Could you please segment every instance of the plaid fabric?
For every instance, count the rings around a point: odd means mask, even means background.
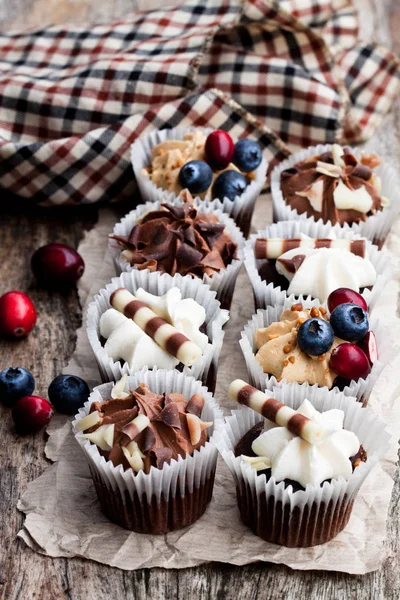
[[[0,36],[0,186],[40,203],[69,204],[113,200],[134,194],[134,183],[129,158],[129,147],[136,137],[154,129],[184,125],[206,125],[227,130],[237,137],[250,136],[259,140],[272,164],[279,161],[295,147],[322,142],[363,140],[370,136],[389,107],[398,89],[399,71],[397,59],[386,49],[358,42],[356,17],[350,0],[213,0],[186,0],[182,6],[135,13],[121,22],[89,28],[55,27]]]

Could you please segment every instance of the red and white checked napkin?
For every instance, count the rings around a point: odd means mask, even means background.
[[[52,27],[0,36],[0,186],[21,196],[46,204],[77,204],[120,199],[132,195],[135,185],[129,158],[129,147],[136,137],[153,129],[184,125],[223,128],[237,137],[251,136],[261,142],[271,163],[279,161],[295,147],[327,142],[356,142],[368,139],[393,101],[399,86],[399,61],[391,52],[377,45],[358,42],[356,13],[351,0],[186,0],[183,5],[134,14],[116,23],[91,27]]]

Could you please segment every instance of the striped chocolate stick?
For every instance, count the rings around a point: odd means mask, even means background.
[[[131,319],[164,350],[175,357],[186,366],[192,366],[196,359],[202,355],[202,349],[165,320],[158,316],[143,302],[139,300],[125,288],[120,288],[111,293],[110,302],[113,307],[127,317]]]
[[[229,398],[247,406],[263,416],[265,418],[283,427],[285,427],[292,433],[300,437],[311,444],[318,445],[331,433],[322,425],[298,413],[291,408],[273,398],[269,397],[264,393],[243,381],[244,380],[236,379],[230,384],[229,391]]]
[[[255,259],[276,259],[286,252],[293,249],[300,248],[308,248],[312,249],[327,248],[338,248],[347,250],[354,254],[364,258],[366,254],[366,245],[365,240],[360,239],[356,240],[352,240],[340,238],[336,239],[300,238],[290,238],[286,239],[282,238],[257,238],[255,244]]]

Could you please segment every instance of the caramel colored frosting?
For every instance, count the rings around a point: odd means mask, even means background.
[[[152,149],[152,159],[151,166],[143,170],[144,175],[147,175],[156,186],[174,193],[178,196],[182,189],[179,180],[179,173],[182,166],[186,163],[193,160],[200,160],[205,161],[205,148],[206,137],[201,130],[196,130],[185,135],[183,140],[168,140],[159,144]],[[209,188],[198,196],[205,198],[215,179],[222,171],[218,171],[213,174],[213,179]],[[238,170],[234,164],[230,163],[224,170]]]
[[[136,472],[142,470],[148,473],[151,467],[162,468],[164,464],[180,456],[184,457],[204,445],[207,439],[206,429],[213,423],[204,423],[200,418],[205,401],[203,396],[195,394],[188,401],[181,393],[165,393],[160,395],[153,392],[144,383],[128,393],[117,390],[120,397],[114,397],[102,402],[95,402],[91,405],[89,415],[82,420],[82,429],[85,425],[85,419],[97,420],[94,426],[83,429],[85,437],[97,445],[100,453],[115,466],[122,465],[124,469],[132,468]]]
[[[349,149],[334,145],[332,151],[306,159],[281,173],[281,188],[284,200],[288,204],[300,214],[304,213],[317,219],[322,218],[324,222],[330,221],[334,224],[340,224],[364,221],[370,216],[381,210],[389,201],[381,196],[381,179],[373,172],[373,168],[380,164],[380,158],[373,154],[367,156],[363,155],[360,161],[351,153]]]
[[[205,275],[211,276],[215,273],[225,269],[236,257],[237,246],[232,240],[224,224],[219,222],[218,217],[211,213],[199,213],[190,202],[188,204],[178,207],[163,203],[161,210],[150,211],[135,225],[127,238],[113,236],[125,249],[120,256],[139,269],[147,269],[173,275],[177,273],[184,275],[188,274],[202,278]]]
[[[297,344],[297,331],[303,322],[312,317],[317,317],[328,320],[326,311],[322,308],[303,309],[302,304],[297,304],[283,311],[278,322],[274,322],[270,326],[257,330],[255,336],[255,343],[257,350],[256,358],[265,372],[279,379],[283,378],[290,382],[302,383],[307,382],[311,385],[326,386],[331,389],[337,376],[329,367],[330,356],[335,347],[346,342],[335,336],[333,345],[326,354],[316,357],[311,357],[302,351]]]

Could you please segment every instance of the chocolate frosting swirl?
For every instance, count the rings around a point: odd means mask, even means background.
[[[215,273],[226,268],[236,257],[237,246],[232,240],[223,223],[220,223],[216,215],[209,213],[199,213],[195,207],[189,203],[179,207],[168,204],[162,204],[163,210],[149,211],[133,228],[128,237],[113,236],[126,251],[123,255],[131,264],[139,269],[148,269],[172,275],[179,273],[183,275],[189,274],[201,278],[205,275],[211,276]]]
[[[309,158],[297,164],[281,173],[281,189],[285,202],[300,214],[306,213],[308,217],[313,216],[316,220],[322,218],[324,222],[330,221],[334,224],[340,224],[364,221],[370,216],[383,208],[381,195],[377,186],[375,176],[372,169],[381,162],[376,155],[363,156],[360,162],[348,149],[344,147],[343,164],[339,178],[317,171],[317,162],[334,164],[332,152],[326,152],[321,155]],[[337,209],[334,200],[334,192],[341,180],[350,190],[357,190],[363,187],[372,199],[371,209],[366,213],[351,209]],[[321,197],[321,211],[316,210],[304,194],[318,181],[323,181]]]
[[[110,399],[103,402],[95,402],[91,405],[90,412],[98,411],[100,418],[99,423],[84,432],[85,434],[94,432],[103,425],[114,425],[113,445],[110,451],[105,451],[98,447],[99,452],[108,460],[112,461],[115,466],[121,465],[126,469],[131,468],[122,449],[132,441],[127,434],[132,420],[139,415],[145,415],[150,420],[150,424],[134,439],[143,455],[144,469],[145,473],[149,473],[151,466],[159,468],[172,459],[177,459],[179,455],[183,457],[204,445],[207,439],[207,432],[202,428],[198,443],[191,443],[190,424],[186,415],[200,416],[204,403],[204,398],[197,393],[188,400],[180,393],[165,393],[161,395],[152,392],[146,384],[142,383],[126,397],[122,399]]]

